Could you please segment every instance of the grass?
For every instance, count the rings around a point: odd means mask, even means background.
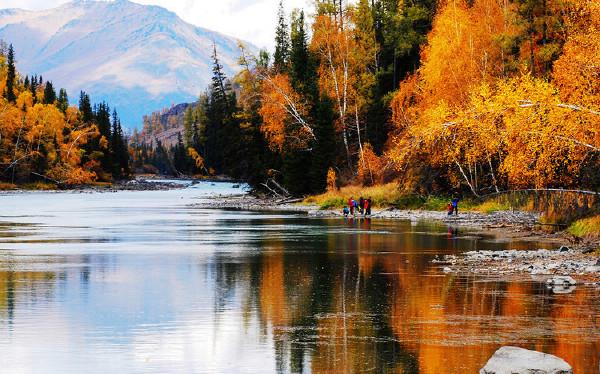
[[[450,200],[450,196],[423,196],[403,193],[396,182],[386,184],[366,187],[362,186],[346,186],[341,188],[336,191],[329,191],[323,194],[310,196],[303,201],[304,204],[315,205],[319,206],[321,210],[332,209],[340,209],[347,204],[348,199],[351,197],[357,199],[361,196],[366,198],[371,197],[374,207],[380,208],[393,207],[400,209],[416,210],[418,209],[436,211],[445,211]],[[503,202],[499,202],[494,199],[482,202],[476,202],[470,199],[465,199],[460,201],[459,208],[462,211],[475,211],[489,214],[497,211],[510,210],[510,204]]]
[[[500,211],[510,210],[511,207],[508,204],[499,202],[494,200],[489,200],[484,202],[477,205],[473,206],[470,210],[476,211],[489,214]]]
[[[361,197],[372,199],[373,206],[378,208],[393,207],[401,209],[418,209],[438,211],[445,211],[450,198],[434,196],[425,197],[417,195],[403,193],[400,189],[398,184],[394,182],[386,184],[373,186],[346,186],[341,188],[336,191],[329,191],[320,195],[310,196],[303,201],[304,204],[317,205],[323,210],[330,209],[340,209],[347,204],[348,198],[353,197],[357,200]],[[467,208],[469,204],[464,205],[461,201],[461,207]]]
[[[18,187],[14,184],[10,183],[6,183],[0,182],[0,190],[13,190],[17,188]]]
[[[583,238],[591,238],[596,239],[600,238],[600,214],[592,217],[581,219],[572,223],[568,229],[568,232],[575,236]]]
[[[305,199],[303,203],[317,205],[322,209],[342,208],[351,196],[358,200],[360,196],[367,198],[371,198],[374,206],[382,207],[394,205],[394,202],[402,196],[399,190],[397,183],[389,183],[387,184],[367,187],[359,186],[346,186],[341,188],[336,191],[329,191],[320,195],[311,196]]]
[[[43,182],[35,182],[33,183],[29,183],[21,185],[20,184],[20,188],[27,190],[55,190],[57,185]]]

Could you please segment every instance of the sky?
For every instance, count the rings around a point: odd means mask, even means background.
[[[135,2],[141,4],[162,6],[176,13],[186,22],[235,37],[252,43],[262,48],[274,49],[274,36],[279,0],[131,0]],[[9,8],[18,8],[32,10],[38,10],[52,8],[68,2],[70,0],[0,0],[0,9]],[[312,0],[284,0],[284,5],[288,14],[294,8],[303,8],[310,12]]]

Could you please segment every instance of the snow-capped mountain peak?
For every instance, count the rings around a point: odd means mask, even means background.
[[[107,1],[75,0],[55,8],[39,11],[12,9],[0,10],[0,39],[13,44],[16,52],[17,66],[22,74],[42,74],[45,79],[52,80],[55,86],[67,88],[73,104],[80,90],[87,91],[95,102],[105,100],[118,110],[125,125],[132,127],[139,125],[144,114],[181,102],[194,100],[210,81],[212,46],[214,41],[226,74],[232,76],[237,69],[238,43],[236,39],[186,23],[174,13],[157,6],[145,6],[126,0]]]

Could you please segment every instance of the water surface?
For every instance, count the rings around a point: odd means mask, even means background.
[[[393,373],[476,373],[499,346],[510,344],[560,355],[574,367],[576,373],[598,373],[600,344],[600,290],[581,285],[571,294],[554,294],[540,282],[502,282],[446,275],[431,260],[438,255],[477,249],[537,248],[545,243],[508,242],[499,238],[473,236],[466,231],[433,224],[374,220],[311,219],[301,215],[210,210],[189,206],[217,194],[241,193],[230,184],[203,183],[184,190],[170,191],[104,193],[29,193],[0,195],[0,371],[10,373]]]

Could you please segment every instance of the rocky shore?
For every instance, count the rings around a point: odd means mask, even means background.
[[[521,250],[487,251],[472,251],[459,255],[448,255],[432,260],[442,266],[445,273],[470,274],[482,276],[489,278],[523,277],[536,280],[547,281],[555,291],[568,291],[577,284],[577,280],[567,281],[560,277],[574,277],[582,282],[600,286],[600,258],[586,254],[584,250],[563,246],[557,250],[540,249],[527,251]]]
[[[380,210],[374,210],[371,216],[367,217],[357,214],[351,218],[366,218],[393,219],[417,221],[426,220],[433,220],[462,226],[496,228],[514,227],[529,231],[535,227],[539,219],[539,215],[532,213],[517,211],[502,211],[489,214],[474,212],[467,212],[461,213],[457,216],[448,216],[446,212],[421,210],[404,210],[392,208],[388,208]],[[327,218],[332,217],[344,217],[340,210],[322,210],[315,205],[298,204],[302,199],[273,199],[256,197],[251,195],[239,195],[215,199],[201,204],[204,207],[214,209],[230,209],[252,211],[268,211],[301,212],[313,217]]]

